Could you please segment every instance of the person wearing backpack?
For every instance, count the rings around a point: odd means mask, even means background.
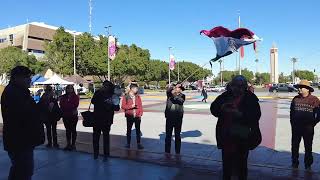
[[[261,116],[259,101],[256,95],[249,91],[247,81],[243,76],[239,75],[234,77],[227,87],[227,91],[220,95],[211,105],[211,112],[218,120],[216,127],[216,133],[217,147],[222,150],[223,170],[223,180],[230,180],[233,173],[233,169],[235,169],[240,180],[246,180],[248,171],[247,162],[249,151],[255,149],[260,144],[262,139],[259,127],[259,120]]]
[[[312,147],[314,134],[314,128],[319,121],[319,107],[320,103],[319,99],[315,96],[310,94],[315,91],[310,85],[310,83],[306,80],[301,80],[299,84],[294,86],[299,90],[298,95],[294,97],[291,104],[290,111],[290,120],[292,132],[292,141],[291,139],[292,146],[291,151],[292,149],[292,168],[299,168],[299,148],[302,137],[304,141],[305,151],[304,164],[306,170],[311,170],[311,166],[313,163]]]
[[[136,134],[137,145],[138,149],[144,149],[144,148],[141,143],[141,132],[140,128],[141,122],[141,118],[143,114],[143,110],[141,97],[138,94],[138,85],[136,84],[131,84],[130,87],[130,91],[123,97],[122,102],[122,109],[124,110],[126,119],[127,119],[127,143],[126,148],[130,149],[131,139],[131,131],[133,124],[135,124]]]

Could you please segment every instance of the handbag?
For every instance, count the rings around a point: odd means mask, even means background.
[[[83,121],[82,123],[84,127],[93,127],[94,123],[94,113],[90,111],[91,107],[91,101],[89,107],[87,111],[81,112],[82,118],[83,116]]]

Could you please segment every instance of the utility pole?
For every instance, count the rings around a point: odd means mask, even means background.
[[[171,71],[170,67],[171,55],[171,51],[172,47],[167,48],[169,49],[169,67],[168,65],[169,75],[168,73],[169,77],[169,86],[171,83]]]
[[[258,68],[259,59],[255,59],[256,65],[256,75],[259,71],[259,66]]]
[[[178,64],[180,64],[178,60],[177,62],[178,70],[178,83],[180,80],[180,65]]]
[[[241,66],[241,55],[240,50],[238,53],[239,57],[238,57],[239,71],[239,75],[243,74],[242,73]],[[241,25],[240,12],[240,11],[238,11],[238,26],[240,29]]]
[[[218,61],[220,65],[220,83],[222,87],[223,85],[223,74],[222,67],[223,59],[221,59]]]
[[[73,32],[74,43],[73,46],[73,72],[74,70],[73,74],[76,75],[76,53],[75,55],[76,47],[76,32]]]
[[[293,67],[292,75],[293,83],[293,84],[297,83],[295,81],[295,63],[297,62],[297,58],[294,57],[292,58],[291,59]]]
[[[110,65],[109,50],[109,43],[108,45],[107,56],[108,70],[108,81],[110,81],[111,77],[110,69]],[[109,41],[110,32],[110,28],[113,27],[109,25],[109,26],[104,27],[106,30],[107,41]]]

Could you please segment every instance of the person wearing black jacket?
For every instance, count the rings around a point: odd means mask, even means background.
[[[227,91],[220,95],[211,105],[211,113],[216,117],[218,117],[218,121],[216,127],[216,140],[218,149],[222,149],[223,171],[223,179],[227,180],[231,179],[233,169],[237,170],[237,174],[240,180],[244,180],[247,179],[248,168],[247,167],[247,162],[249,151],[255,149],[262,141],[261,133],[259,127],[259,120],[261,116],[261,112],[258,98],[252,92],[248,91],[247,82],[243,76],[237,76],[227,85]]]
[[[306,171],[307,170],[311,170],[311,166],[313,163],[312,147],[314,134],[314,129],[315,125],[319,122],[319,107],[320,103],[319,99],[311,94],[314,90],[310,85],[310,83],[306,80],[301,80],[299,84],[295,86],[299,91],[299,95],[296,96],[292,101],[290,109],[290,121],[292,129],[292,142],[291,140],[292,146],[292,168],[298,168],[299,164],[299,148],[302,137],[304,141],[305,150],[305,154],[304,161]]]
[[[167,100],[165,112],[166,122],[166,129],[165,148],[165,152],[170,154],[171,150],[171,146],[172,134],[174,128],[175,136],[175,150],[176,154],[180,154],[181,146],[181,135],[182,122],[184,113],[184,109],[183,105],[185,101],[185,95],[181,92],[185,90],[181,83],[177,83],[177,85],[168,88],[167,93]]]
[[[34,164],[33,155],[34,148],[44,143],[44,130],[43,125],[40,119],[36,103],[30,95],[29,89],[31,81],[31,72],[27,67],[21,66],[17,66],[11,70],[11,75],[9,85],[5,89],[1,97],[1,106],[3,121],[3,138],[4,150],[7,151],[12,164],[8,179],[11,180],[31,180],[33,173]]]
[[[201,96],[203,96],[202,102],[203,102],[207,103],[208,95],[206,87],[203,87],[201,94]]]
[[[58,104],[57,100],[54,96],[53,88],[49,85],[48,84],[45,88],[45,92],[42,96],[38,104],[39,107],[41,111],[42,120],[46,127],[47,133],[47,140],[48,142],[47,147],[50,148],[52,147],[59,148],[59,146],[57,138],[57,121],[59,121],[62,115],[62,113]]]
[[[114,88],[115,86],[111,82],[107,80],[103,82],[103,87],[97,91],[95,93],[91,101],[94,106],[94,115],[93,138],[94,159],[98,159],[99,153],[99,141],[101,133],[102,131],[103,135],[103,142],[104,156],[105,160],[109,157],[110,153],[110,133],[111,125],[113,124],[114,112],[114,111],[118,111],[121,109],[120,108],[119,104],[115,104],[113,101],[112,97],[114,94]]]

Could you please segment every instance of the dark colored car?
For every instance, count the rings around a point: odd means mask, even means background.
[[[287,84],[275,84],[269,88],[269,92],[275,92],[273,93],[280,92],[297,92],[297,88],[296,90],[295,88],[290,86]]]

